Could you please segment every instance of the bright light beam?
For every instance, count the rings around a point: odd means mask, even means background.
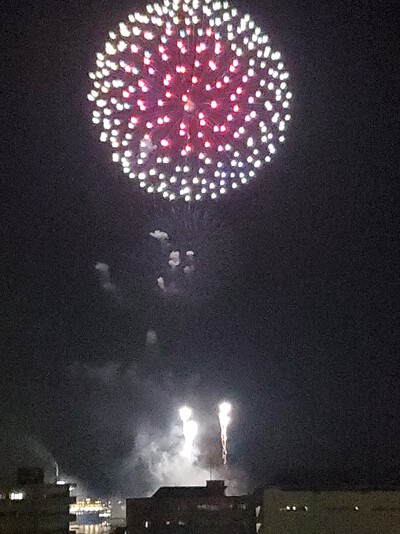
[[[230,414],[232,407],[229,402],[222,402],[219,406],[219,420],[221,432],[222,459],[224,465],[228,464],[227,463],[228,452],[227,449],[227,432],[229,424],[231,420]]]
[[[184,445],[181,453],[185,458],[190,459],[193,457],[193,449],[194,441],[197,435],[198,431],[198,425],[192,418],[192,410],[189,406],[184,406],[179,410],[179,414],[183,425]]]

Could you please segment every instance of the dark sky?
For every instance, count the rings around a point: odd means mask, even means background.
[[[64,470],[83,480],[98,493],[122,490],[117,473],[132,450],[136,427],[146,421],[160,424],[157,406],[170,418],[178,400],[190,399],[208,413],[223,395],[233,400],[236,407],[231,444],[232,462],[246,470],[255,483],[267,482],[275,472],[291,469],[364,469],[370,472],[397,471],[400,442],[398,332],[398,151],[394,122],[398,114],[398,41],[395,2],[282,0],[251,1],[246,5],[285,54],[295,98],[288,140],[271,166],[248,186],[216,207],[209,205],[181,216],[197,220],[194,240],[203,249],[207,264],[198,290],[173,302],[162,300],[152,291],[154,259],[147,235],[168,218],[169,207],[142,194],[110,163],[107,151],[97,140],[90,121],[87,73],[107,31],[135,7],[129,1],[93,0],[41,0],[15,3],[2,11],[2,158],[1,229],[5,237],[1,265],[1,358],[0,389],[1,461],[9,467],[20,461],[19,441],[31,435],[56,457]],[[108,262],[119,292],[116,298],[101,292],[94,268],[96,261]],[[145,353],[145,334],[150,325],[158,331],[159,345],[152,355]],[[96,370],[109,370],[112,364],[118,370],[106,384],[95,380]],[[136,365],[145,385],[141,387],[129,378]],[[147,380],[160,387],[154,398]]]

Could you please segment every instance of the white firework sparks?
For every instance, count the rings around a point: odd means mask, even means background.
[[[194,441],[197,435],[198,431],[198,425],[192,418],[192,410],[189,406],[184,406],[179,410],[179,414],[183,425],[184,445],[181,453],[184,458],[191,459],[193,456],[193,451]]]
[[[156,193],[169,200],[180,198],[189,201],[207,198],[215,199],[241,187],[254,177],[262,166],[270,163],[285,137],[292,97],[288,72],[280,52],[273,49],[268,36],[249,15],[243,15],[227,1],[189,0],[173,2],[164,0],[160,3],[149,4],[144,13],[133,13],[111,33],[102,50],[97,53],[95,69],[89,74],[92,84],[88,98],[93,107],[92,120],[100,128],[100,141],[110,144],[113,161],[121,165],[123,171],[149,193]]]
[[[232,407],[229,402],[222,402],[219,406],[219,420],[221,432],[222,459],[224,465],[228,464],[227,463],[228,452],[227,449],[227,432],[229,424],[231,420],[230,414]]]

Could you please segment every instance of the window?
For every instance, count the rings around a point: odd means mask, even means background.
[[[196,508],[200,510],[217,511],[221,510],[219,509],[221,508],[217,505],[209,504],[198,504]]]
[[[306,506],[301,506],[291,505],[293,506],[288,505],[285,507],[280,509],[281,512],[306,512],[310,509]]]
[[[147,530],[149,527],[149,522],[147,519],[144,523],[144,526]]]
[[[23,500],[24,496],[24,493],[19,491],[17,492],[11,492],[9,496],[10,500]]]
[[[356,512],[360,511],[360,507],[357,505],[353,506],[344,506],[327,508],[328,511],[335,512],[356,511]]]

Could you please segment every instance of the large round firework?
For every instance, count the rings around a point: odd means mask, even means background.
[[[149,193],[158,193],[168,199],[199,200],[208,196],[215,198],[248,182],[265,163],[269,163],[279,144],[285,140],[286,123],[290,120],[289,108],[292,95],[288,87],[289,75],[278,51],[273,51],[268,37],[247,14],[242,16],[227,1],[198,0],[166,0],[161,4],[148,4],[146,14],[129,14],[128,21],[120,23],[118,30],[110,33],[103,52],[97,53],[97,71],[89,73],[94,85],[87,98],[94,103],[93,122],[101,127],[100,140],[111,144],[113,160],[121,164],[124,172]]]

